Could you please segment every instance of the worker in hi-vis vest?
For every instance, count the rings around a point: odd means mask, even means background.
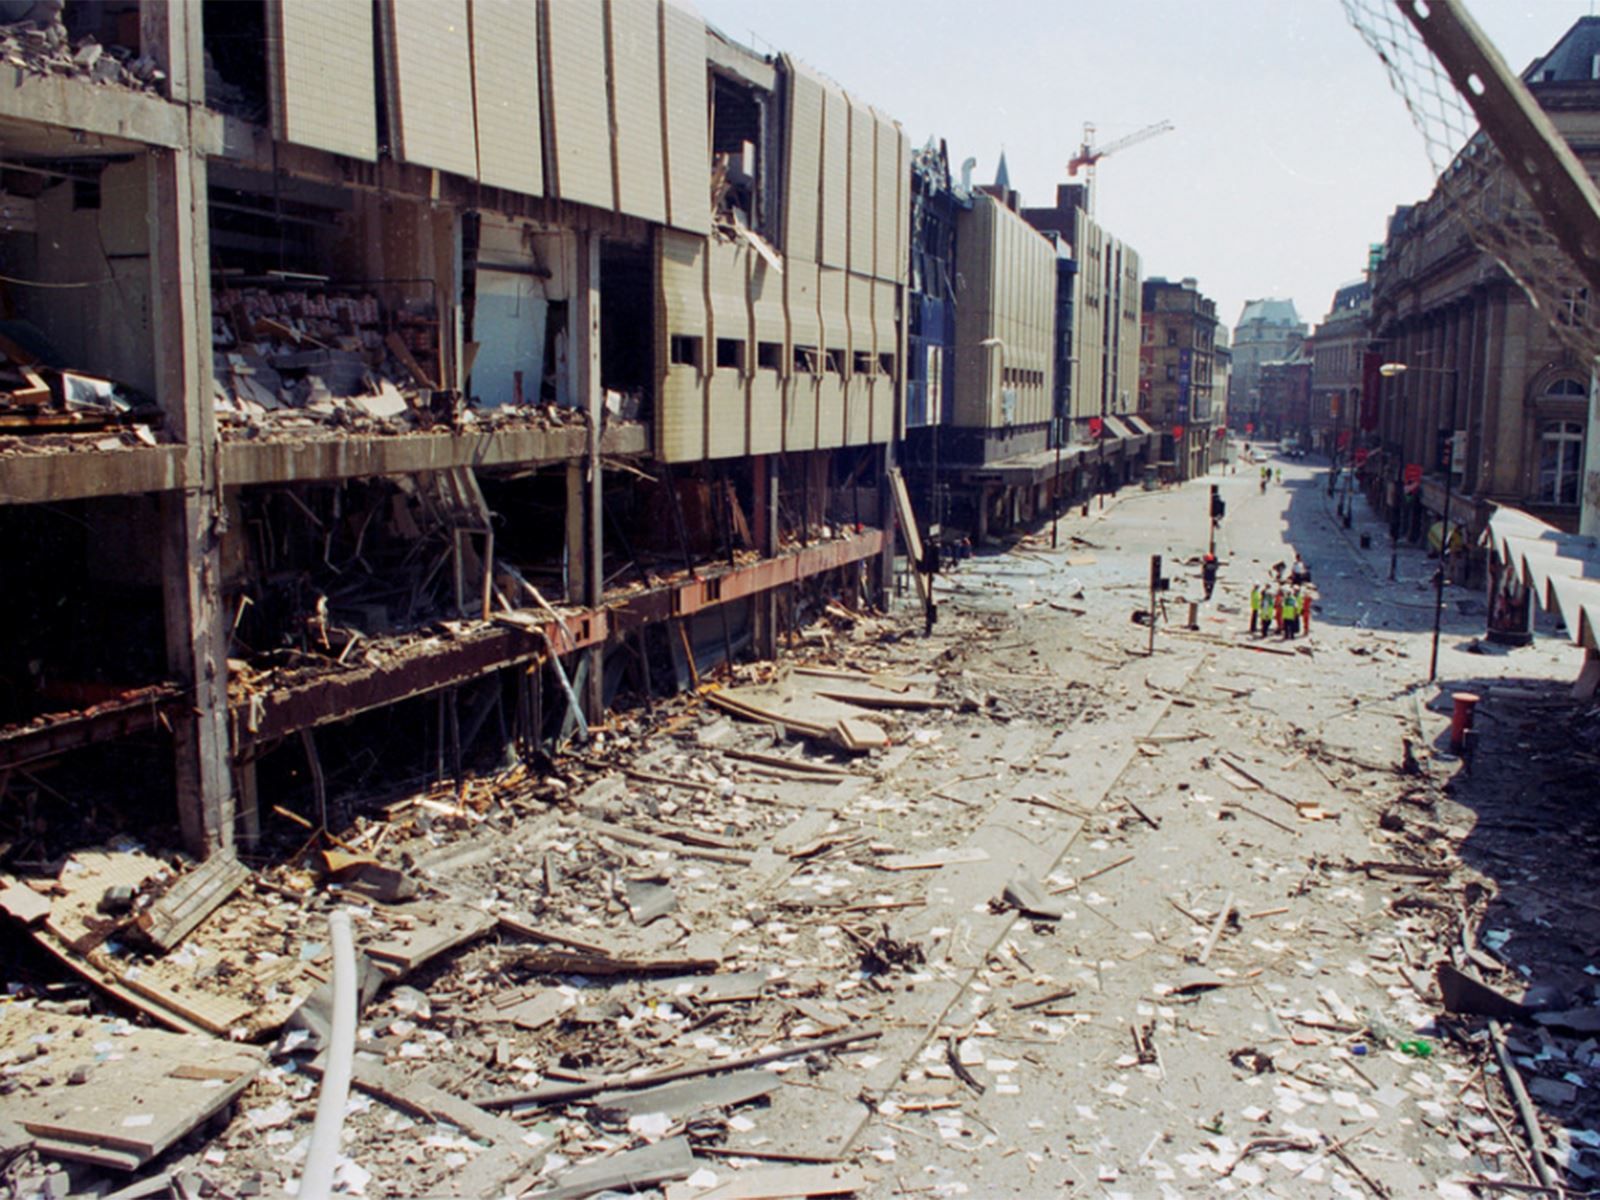
[[[1259,620],[1262,600],[1262,590],[1259,584],[1252,585],[1250,596],[1250,631],[1252,635],[1256,634]]]

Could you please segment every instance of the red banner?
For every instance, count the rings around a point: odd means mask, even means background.
[[[1182,441],[1185,433],[1185,426],[1181,425],[1175,425],[1172,429],[1172,435],[1175,441]]]
[[[1253,422],[1247,422],[1245,425],[1245,432],[1248,434],[1253,434],[1255,430],[1255,426]]]
[[[1104,428],[1104,423],[1102,419],[1098,417],[1091,417],[1088,421],[1088,428],[1089,436],[1093,439],[1098,439],[1102,436]]]

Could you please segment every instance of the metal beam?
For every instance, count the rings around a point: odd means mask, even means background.
[[[1561,134],[1458,0],[1395,0],[1449,77],[1514,175],[1521,181],[1547,228],[1594,290],[1600,293],[1600,192]]]

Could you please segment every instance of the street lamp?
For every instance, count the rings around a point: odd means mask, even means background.
[[[1450,376],[1451,441],[1446,443],[1444,501],[1441,519],[1441,542],[1438,567],[1435,574],[1435,608],[1428,682],[1432,684],[1436,680],[1443,605],[1443,588],[1449,561],[1450,543],[1450,513],[1454,467],[1452,458],[1459,372],[1454,368],[1416,367],[1402,362],[1390,362],[1379,365],[1379,372],[1383,377],[1392,378],[1413,370],[1421,372],[1446,375]],[[1401,450],[1403,459],[1405,429],[1401,429]]]

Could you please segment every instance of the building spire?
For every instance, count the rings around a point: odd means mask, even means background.
[[[1003,192],[1009,192],[1010,188],[1009,174],[1004,149],[1001,150],[994,183],[995,187]]]

